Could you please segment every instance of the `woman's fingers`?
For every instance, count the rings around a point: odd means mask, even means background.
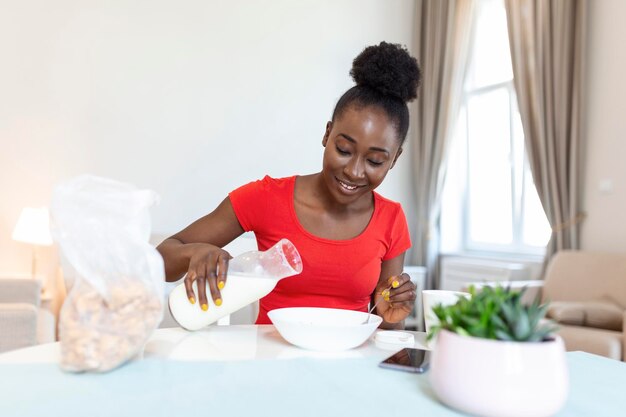
[[[217,277],[219,257],[220,253],[212,253],[209,257],[209,261],[207,265],[207,276],[209,288],[211,292],[212,299],[214,304],[219,307],[222,303],[221,295],[220,291],[218,287]]]
[[[398,276],[391,276],[388,281],[391,287],[389,294],[388,301],[393,304],[400,303],[414,302],[416,298],[416,285],[412,282],[407,274],[404,273]]]
[[[207,291],[209,291],[212,299],[215,306],[221,306],[222,302],[221,289],[225,286],[228,269],[228,260],[232,257],[227,252],[219,249],[217,250],[213,249],[199,253],[191,259],[188,271],[184,281],[187,296],[192,304],[198,303],[200,308],[205,311],[209,310],[208,296]],[[194,281],[196,284],[197,297],[194,293]]]
[[[191,304],[195,304],[197,302],[202,310],[206,311],[208,307],[206,292],[206,285],[205,270],[198,273],[196,268],[190,268],[184,281],[187,296]],[[195,281],[197,293],[197,299],[194,293],[193,285]]]
[[[196,297],[193,291],[193,287],[192,286],[193,282],[195,279],[195,272],[193,272],[189,271],[184,279],[184,283],[187,296],[190,302],[190,303],[195,304],[196,300]]]
[[[403,292],[410,291],[416,291],[416,285],[412,282],[407,274],[400,274],[402,275],[390,277],[388,281],[389,281],[391,289],[390,290],[391,295],[399,294]]]
[[[408,284],[412,284],[410,278],[407,273],[403,273],[400,275],[396,276],[392,276],[387,280],[388,284],[392,289],[396,289]]]
[[[381,303],[377,306],[377,313],[382,316],[384,320],[390,323],[396,323],[402,321],[409,315],[413,308],[416,297],[416,285],[412,282],[406,273],[396,276],[391,276],[384,285],[379,286],[377,289],[376,297],[382,297],[385,302]]]
[[[416,287],[415,285],[411,283],[407,283],[407,284],[390,291],[390,297],[394,297],[402,294],[409,293],[413,293],[412,297],[415,297],[416,293]]]
[[[415,302],[416,296],[415,292],[410,290],[399,294],[393,295],[388,301],[394,305],[401,303],[409,303],[413,304]]]
[[[196,281],[199,301],[200,306],[202,310],[206,311],[208,310],[208,306],[206,290],[206,280],[205,276],[201,276],[203,277],[198,277]]]
[[[226,283],[227,278],[228,266],[228,262],[230,257],[227,252],[222,252],[218,257],[217,264],[218,270],[217,283],[217,287],[219,290],[223,289]]]

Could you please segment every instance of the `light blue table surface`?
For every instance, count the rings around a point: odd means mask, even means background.
[[[168,360],[150,359],[132,362],[108,374],[65,374],[54,364],[0,364],[0,417],[35,416],[81,416],[85,417],[108,416],[285,416],[435,416],[463,415],[440,404],[433,395],[426,374],[418,375],[377,367],[377,361],[370,359],[319,359],[301,358],[288,360],[264,360],[229,362],[180,362]],[[569,400],[558,416],[626,416],[626,364],[586,353],[567,353],[571,382]]]

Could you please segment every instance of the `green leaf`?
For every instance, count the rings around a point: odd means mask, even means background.
[[[462,322],[459,324],[463,324],[468,327],[475,326],[479,326],[481,325],[481,321],[475,317],[467,316],[461,316],[459,321]]]
[[[522,341],[527,339],[532,336],[529,318],[527,314],[519,314],[517,320],[514,324],[514,335],[516,340]]]
[[[508,341],[512,341],[514,340],[511,336],[511,335],[506,332],[498,330],[497,329],[496,334],[498,340]]]
[[[479,292],[475,287],[470,287],[470,298],[460,297],[455,304],[446,306],[440,305],[433,307],[433,313],[440,321],[438,325],[432,328],[428,335],[429,341],[438,331],[445,329],[463,335],[493,339],[527,341],[542,341],[557,329],[553,325],[545,326],[542,320],[545,316],[549,304],[541,304],[538,299],[527,306],[522,304],[521,299],[526,290],[514,291],[510,287],[494,286],[483,286]]]
[[[464,336],[472,336],[470,333],[463,328],[462,327],[458,327],[453,330],[458,334]]]
[[[495,314],[490,317],[493,326],[502,329],[507,328],[507,326],[502,318],[498,315]]]

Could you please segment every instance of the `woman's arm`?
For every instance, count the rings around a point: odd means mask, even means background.
[[[394,258],[382,262],[380,278],[375,291],[372,295],[372,303],[378,302],[375,313],[382,317],[384,321],[380,328],[391,329],[404,329],[404,320],[411,312],[414,307],[416,296],[416,285],[410,279],[408,274],[402,273],[404,262],[404,252]]]
[[[226,281],[227,265],[230,255],[221,248],[242,234],[244,231],[238,221],[230,201],[227,196],[213,212],[199,219],[181,231],[163,241],[157,248],[164,260],[166,280],[170,282],[177,280],[187,272],[185,284],[190,301],[195,302],[195,296],[192,289],[192,282],[198,279],[198,298],[202,306],[206,304],[205,283],[208,278],[213,300],[220,299],[219,289],[223,287]]]

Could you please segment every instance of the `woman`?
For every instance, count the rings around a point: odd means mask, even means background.
[[[291,239],[303,259],[303,272],[297,276],[281,280],[273,291],[261,300],[257,324],[271,323],[266,313],[276,308],[295,306],[327,307],[367,311],[368,303],[378,303],[375,313],[384,318],[384,328],[399,328],[410,313],[416,297],[416,287],[402,271],[405,252],[411,245],[405,216],[400,205],[384,198],[374,191],[382,182],[401,154],[409,123],[407,102],[416,98],[421,75],[417,62],[401,46],[383,42],[378,45],[368,47],[355,59],[350,73],[357,85],[348,90],[339,100],[324,133],[322,144],[325,148],[321,173],[277,179],[268,177],[245,185],[231,192],[214,211],[164,241],[158,248],[164,259],[167,281],[174,281],[187,274],[184,281],[189,301],[206,311],[208,307],[205,285],[207,281],[216,309],[222,304],[220,291],[227,283],[228,253],[221,248],[246,231],[254,231],[260,251],[266,250],[282,238]],[[197,280],[198,295],[194,294],[192,286]]]

